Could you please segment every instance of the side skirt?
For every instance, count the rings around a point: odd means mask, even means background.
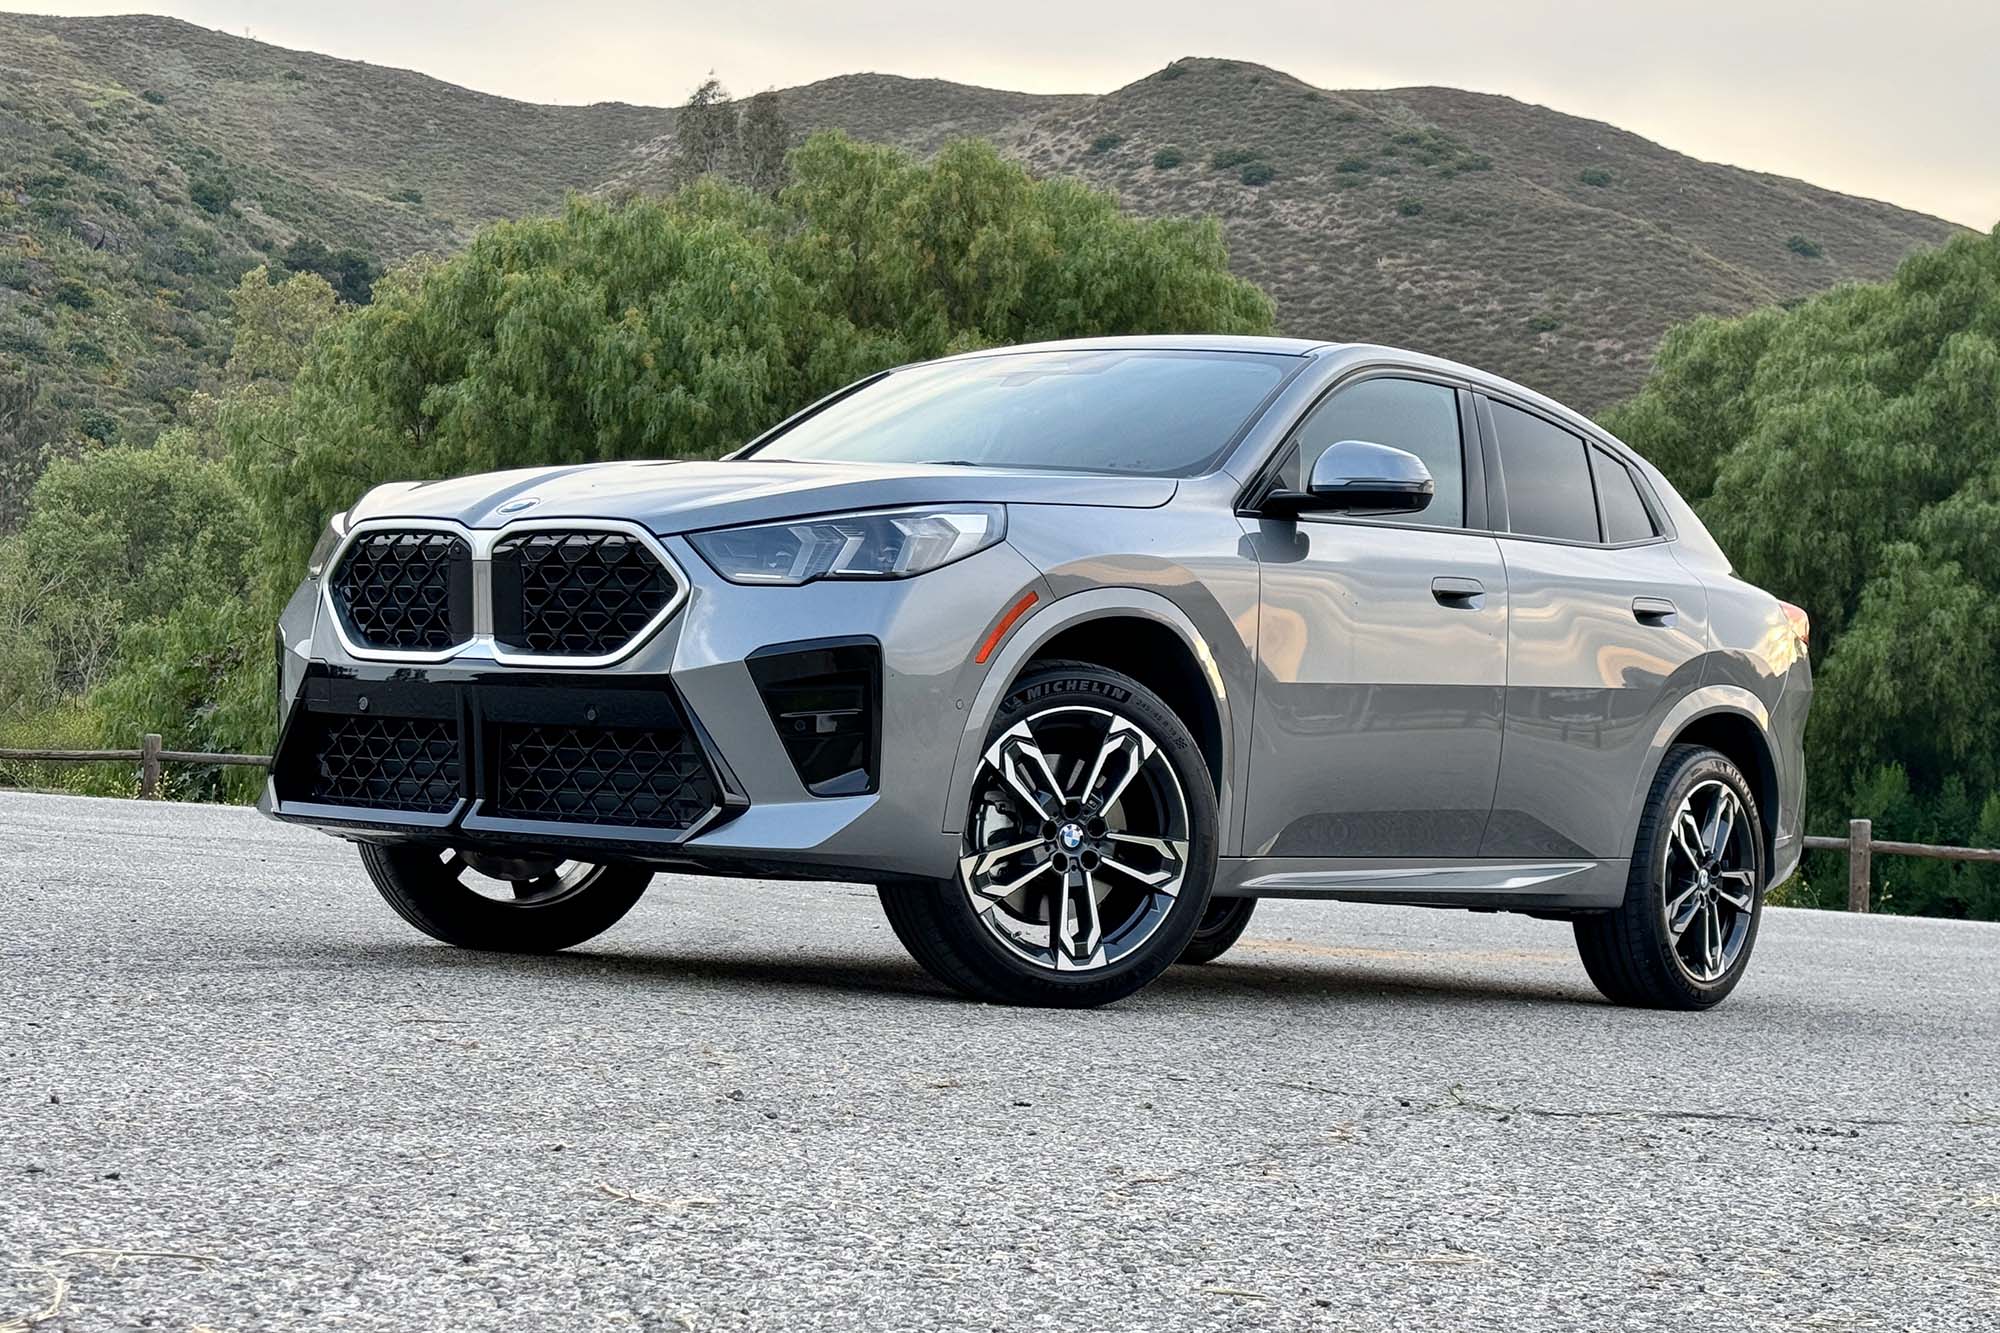
[[[1317,899],[1495,910],[1605,910],[1621,905],[1630,862],[1624,860],[1570,860],[1543,862],[1484,859],[1419,860],[1403,858],[1264,858],[1222,858],[1214,891],[1217,896]]]

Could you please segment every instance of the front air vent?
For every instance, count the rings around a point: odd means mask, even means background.
[[[467,540],[454,534],[435,530],[368,530],[353,539],[329,580],[334,606],[347,636],[359,647],[380,652],[429,654],[446,652],[470,637],[472,552]]]
[[[673,602],[679,589],[674,577],[641,539],[621,532],[538,530],[504,537],[494,546],[492,567],[494,638],[505,652],[559,658],[593,659],[619,654],[647,633]]]
[[[312,714],[311,761],[307,799],[319,803],[426,814],[448,814],[461,798],[463,783],[457,726],[445,720],[354,715]]]
[[[504,818],[678,830],[688,828],[715,808],[718,793],[710,768],[690,735],[683,728],[612,728],[510,723],[499,726],[497,781],[491,813]]]
[[[867,794],[876,790],[879,779],[881,742],[881,648],[873,638],[856,637],[771,646],[752,653],[746,664],[796,772],[809,794],[822,797]]]

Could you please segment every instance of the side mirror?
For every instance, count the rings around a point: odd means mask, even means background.
[[[1305,492],[1275,491],[1267,498],[1266,507],[1274,512],[1292,514],[1310,511],[1354,511],[1406,513],[1424,510],[1435,494],[1435,483],[1421,459],[1410,452],[1370,442],[1349,439],[1329,446],[1315,461]]]

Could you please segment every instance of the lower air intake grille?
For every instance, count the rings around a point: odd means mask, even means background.
[[[686,829],[716,805],[716,786],[703,758],[686,731],[506,724],[500,730],[497,795],[493,812],[501,817],[667,829]]]
[[[630,535],[598,531],[535,531],[501,539],[493,554],[495,635],[507,648],[553,656],[593,657],[618,652],[642,634],[672,599],[678,587],[673,577],[639,539]]]
[[[315,748],[309,800],[323,803],[436,814],[448,813],[461,797],[462,777],[456,726],[440,720],[338,715],[325,715]]]

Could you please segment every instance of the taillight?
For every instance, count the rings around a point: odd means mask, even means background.
[[[1801,648],[1805,649],[1809,643],[1810,619],[1806,611],[1794,604],[1781,601],[1780,604],[1789,622],[1791,628]]]

